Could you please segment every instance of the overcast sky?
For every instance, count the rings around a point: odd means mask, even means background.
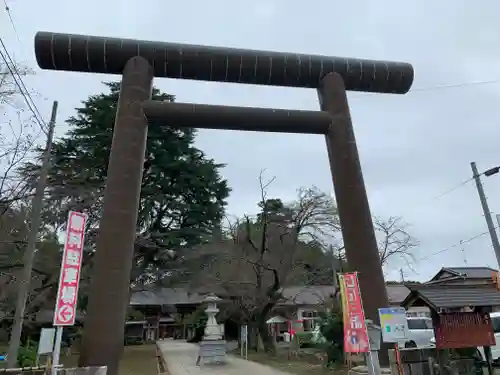
[[[15,26],[15,31],[5,11],[0,11],[0,34],[12,55],[35,69],[36,75],[25,80],[27,86],[41,93],[35,99],[40,111],[49,117],[51,102],[58,99],[60,106],[57,135],[62,135],[66,129],[63,120],[69,117],[79,102],[103,89],[102,81],[117,78],[110,76],[39,70],[34,59],[33,41],[36,31],[48,31],[304,53],[405,61],[412,63],[416,72],[412,92],[403,96],[349,93],[351,110],[372,213],[381,217],[402,215],[411,226],[410,231],[422,244],[415,254],[420,261],[415,264],[416,275],[402,263],[393,264],[388,271],[391,278],[398,278],[399,267],[403,267],[407,278],[426,280],[442,266],[495,266],[496,260],[487,234],[460,247],[460,242],[487,231],[474,184],[470,182],[450,193],[433,199],[471,177],[470,162],[476,161],[481,171],[500,164],[499,140],[500,136],[500,53],[496,47],[500,41],[500,1],[482,0],[481,5],[465,0],[412,0],[404,2],[393,0],[360,0],[356,1],[318,0],[308,3],[296,0],[255,0],[251,2],[223,0],[106,0],[43,0],[7,0]],[[253,213],[259,198],[258,174],[265,167],[266,176],[276,178],[268,194],[288,201],[294,198],[299,187],[314,185],[333,194],[324,140],[321,136],[245,133],[222,131],[200,131],[196,144],[209,156],[228,166],[222,171],[233,189],[228,210],[233,214]],[[317,94],[312,90],[182,81],[156,78],[155,83],[161,90],[176,95],[178,102],[187,102],[317,110]],[[492,211],[500,213],[500,174],[483,180]]]

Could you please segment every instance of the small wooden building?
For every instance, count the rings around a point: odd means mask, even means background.
[[[430,309],[434,328],[437,348],[463,348],[485,346],[490,346],[494,341],[494,336],[491,321],[489,314],[496,307],[500,306],[500,292],[490,278],[490,281],[479,284],[426,284],[416,285],[410,288],[410,293],[401,305],[406,308],[413,306],[426,306]]]
[[[127,322],[126,326],[128,331],[140,329],[136,326],[142,327],[144,341],[154,341],[164,338],[188,338],[189,334],[187,325],[184,318],[195,311],[203,303],[204,296],[197,293],[192,293],[182,288],[151,288],[151,289],[134,292],[131,294],[130,306],[143,314],[146,320],[137,322],[131,321]]]

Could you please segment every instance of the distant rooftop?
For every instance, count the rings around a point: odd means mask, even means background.
[[[434,281],[442,278],[448,274],[449,274],[453,277],[462,277],[470,279],[487,279],[491,278],[492,272],[498,272],[497,270],[489,267],[444,267],[429,281]]]
[[[177,305],[198,304],[202,303],[205,297],[203,293],[190,292],[186,289],[182,288],[156,288],[148,290],[132,292],[130,303],[132,306],[136,305]],[[295,286],[283,288],[283,299],[278,303],[281,305],[317,305],[322,303],[333,297],[334,290],[332,285],[321,285],[319,286]],[[400,304],[411,291],[403,284],[390,284],[386,286],[391,304]]]
[[[155,288],[153,289],[133,292],[131,296],[130,303],[131,306],[138,305],[179,305],[198,304],[203,302],[205,296],[197,293],[192,293],[183,288]]]
[[[280,304],[285,305],[317,305],[329,300],[329,299],[333,297],[334,289],[332,285],[324,285],[322,286],[299,286],[289,287],[283,288],[282,295],[283,293],[283,299]]]
[[[402,304],[403,306],[407,307],[424,304],[435,309],[457,308],[468,307],[481,307],[500,306],[500,294],[493,285],[447,285],[439,284],[425,284],[411,287],[411,292]]]
[[[388,284],[386,286],[388,297],[390,304],[397,305],[404,301],[406,297],[410,294],[410,290],[406,285],[402,284]]]

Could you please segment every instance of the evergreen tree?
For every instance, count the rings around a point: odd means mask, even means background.
[[[196,129],[183,129],[167,126],[161,123],[149,123],[138,223],[134,279],[157,277],[161,273],[173,250],[191,247],[208,237],[213,227],[220,223],[230,190],[219,172],[223,166],[208,158],[194,144]],[[106,83],[107,92],[90,96],[76,111],[76,115],[66,121],[70,128],[65,137],[55,141],[53,148],[53,164],[49,173],[47,191],[48,196],[44,214],[46,223],[56,228],[63,228],[69,210],[86,211],[90,217],[86,242],[92,251],[99,224],[116,111],[120,87],[120,83]],[[28,162],[20,171],[33,186],[40,165]],[[153,88],[152,99],[162,101],[173,101],[174,97]]]

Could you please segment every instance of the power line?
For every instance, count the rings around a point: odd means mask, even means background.
[[[431,199],[434,201],[438,200],[447,195],[464,186],[470,182],[475,178],[472,177],[468,179],[449,189],[438,195]]]
[[[485,235],[489,234],[489,231],[486,231],[464,240],[460,240],[459,242],[452,245],[448,247],[435,252],[421,258],[417,259],[417,261],[427,260],[432,257],[440,254],[446,252],[456,249],[458,247],[460,247],[465,244],[469,243],[478,239]],[[496,230],[499,227],[495,227]]]
[[[480,85],[495,84],[500,83],[500,79],[495,79],[497,80],[490,80],[478,81],[468,82],[453,84],[438,85],[438,86],[418,88],[412,89],[409,92],[433,91],[436,90],[454,88],[460,88]]]
[[[459,88],[463,88],[482,85],[496,84],[500,84],[500,77],[499,79],[489,80],[477,81],[467,82],[452,84],[448,84],[432,86],[427,87],[413,88],[407,93],[409,94],[415,92],[424,92],[437,90],[448,89]],[[371,96],[375,93],[363,93],[362,94],[358,94],[352,97],[354,99],[369,96]]]
[[[431,198],[430,197],[429,203],[440,199],[445,196],[468,184],[470,182],[474,180],[474,177],[472,177],[465,180],[454,186]],[[478,175],[484,175],[485,172],[483,172]]]
[[[11,10],[7,2],[7,0],[3,0],[3,4],[4,2],[6,12],[12,26],[17,39],[20,44],[22,44],[21,43],[18,32],[13,19],[11,12]]]
[[[3,48],[4,52],[0,51],[0,56],[5,63],[7,68],[20,92],[24,99],[29,109],[32,113],[36,121],[44,133],[47,134],[47,126],[37,107],[25,85],[20,74],[5,45],[2,38],[0,36],[0,46]]]
[[[464,186],[470,182],[473,181],[473,177],[463,181],[456,185],[438,194],[438,195],[427,198],[420,200],[420,202],[417,202],[418,206],[416,208],[408,210],[397,216],[399,216],[403,218],[413,211],[422,207],[422,205],[427,205],[439,200],[444,197],[460,188]]]

